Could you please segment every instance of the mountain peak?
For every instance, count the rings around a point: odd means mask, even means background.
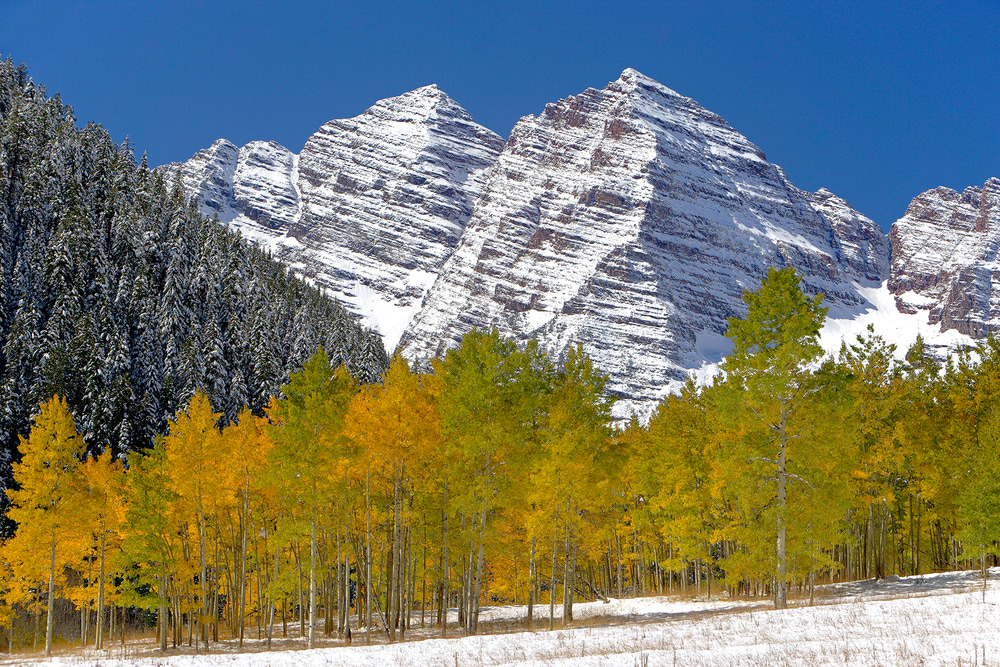
[[[616,81],[609,83],[608,89],[616,89],[629,92],[654,91],[668,98],[676,98],[684,100],[690,100],[654,79],[644,74],[633,68],[626,68]]]
[[[473,122],[471,115],[436,84],[430,84],[398,95],[380,100],[364,112],[363,116],[377,116],[385,118],[390,118],[394,117],[405,122],[424,120],[439,116],[460,118],[467,122]]]

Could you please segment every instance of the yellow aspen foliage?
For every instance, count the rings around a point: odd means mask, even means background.
[[[198,390],[191,399],[187,407],[177,412],[169,427],[169,433],[163,438],[168,489],[175,494],[169,510],[188,539],[198,550],[188,549],[187,576],[198,573],[199,602],[192,608],[200,610],[198,621],[201,625],[201,639],[207,643],[207,627],[213,620],[210,591],[207,584],[209,564],[208,544],[211,538],[210,531],[214,523],[214,513],[220,506],[232,501],[233,494],[229,485],[218,481],[226,475],[221,465],[225,460],[221,450],[221,434],[217,424],[221,414],[212,411],[208,398]]]
[[[47,577],[48,613],[46,628],[46,655],[51,654],[55,588],[63,583],[65,566],[73,565],[89,513],[85,502],[78,468],[85,451],[85,443],[77,431],[64,399],[58,395],[40,406],[28,438],[20,438],[21,461],[13,465],[13,477],[19,489],[6,491],[12,504],[7,516],[18,524],[17,534],[5,547],[7,558],[13,568],[15,580],[40,584],[43,571]],[[17,591],[22,601],[24,591]]]
[[[310,548],[308,556],[300,552],[299,563],[306,562],[309,572],[309,601],[308,646],[314,646],[317,615],[317,595],[318,540],[324,510],[333,499],[345,468],[352,457],[347,450],[348,442],[344,435],[344,419],[357,387],[345,368],[332,369],[325,351],[321,348],[300,372],[292,374],[287,385],[282,387],[283,399],[272,402],[268,415],[274,425],[269,432],[275,444],[271,449],[272,477],[285,504],[279,527],[291,539],[308,535]]]

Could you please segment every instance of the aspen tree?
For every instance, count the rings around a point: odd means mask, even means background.
[[[960,464],[956,477],[959,485],[958,496],[958,517],[962,524],[956,536],[964,545],[966,558],[979,561],[983,582],[983,602],[985,598],[987,582],[987,556],[1000,553],[1000,408],[997,404],[997,397],[1000,393],[1000,343],[993,337],[977,347],[978,362],[963,359],[964,368],[959,370],[971,374],[971,382],[966,385],[968,391],[954,390],[961,397],[955,402],[962,407],[957,421],[967,427],[965,437],[956,439],[963,449],[957,453]]]
[[[470,524],[468,596],[469,612],[467,626],[470,633],[477,631],[479,598],[482,589],[487,529],[490,518],[503,504],[512,484],[521,478],[524,463],[537,447],[537,433],[541,420],[541,408],[548,390],[551,365],[533,342],[520,351],[512,341],[502,338],[495,329],[490,333],[475,331],[466,334],[460,346],[448,351],[441,366],[444,385],[440,401],[444,438],[464,476],[456,476],[455,497],[475,522]]]
[[[209,565],[209,531],[214,521],[212,513],[229,493],[228,485],[219,483],[219,459],[222,438],[217,424],[221,413],[214,413],[206,396],[198,390],[185,409],[179,410],[170,424],[169,432],[163,439],[167,465],[168,487],[175,494],[173,504],[177,511],[193,521],[197,537],[198,584],[200,591],[200,613],[198,617],[200,639],[208,649],[208,630],[217,615],[212,609],[212,598],[208,587]]]
[[[121,545],[121,527],[125,517],[125,484],[123,467],[120,461],[114,459],[111,450],[106,450],[101,456],[88,458],[81,467],[83,482],[89,494],[88,507],[94,519],[94,547],[96,551],[99,565],[96,606],[98,623],[96,628],[95,649],[102,649],[104,640],[104,629],[103,616],[105,601],[106,579],[106,565],[110,554],[117,552]]]
[[[13,477],[19,488],[6,491],[12,505],[7,516],[18,524],[18,530],[6,553],[17,555],[11,560],[16,578],[36,578],[39,572],[32,564],[42,553],[47,563],[47,610],[45,652],[50,656],[52,651],[54,604],[57,584],[63,579],[63,568],[75,554],[66,545],[76,546],[80,541],[82,486],[78,470],[86,448],[83,439],[78,434],[63,397],[55,396],[40,406],[28,438],[20,437],[21,461],[13,465]]]
[[[345,439],[343,434],[344,418],[357,387],[344,367],[332,369],[325,351],[321,348],[300,372],[291,374],[288,384],[282,387],[284,398],[273,403],[267,415],[275,425],[270,432],[274,444],[271,454],[275,477],[283,496],[296,506],[281,519],[291,529],[309,536],[308,566],[309,570],[309,612],[308,645],[314,647],[317,616],[317,596],[318,535],[321,512],[332,500],[344,458]],[[300,554],[299,562],[306,559]]]
[[[712,477],[716,443],[707,399],[693,381],[688,381],[679,393],[666,397],[652,416],[643,437],[634,426],[629,440],[635,488],[632,495],[643,497],[659,536],[668,544],[667,557],[663,561],[670,571],[683,571],[687,563],[706,558],[712,563],[707,548],[713,533],[719,526],[716,500],[712,494]]]
[[[247,407],[239,413],[237,422],[223,430],[223,439],[229,444],[226,448],[231,457],[229,464],[233,469],[238,501],[239,523],[239,540],[238,551],[240,564],[237,576],[237,600],[239,645],[243,646],[247,602],[246,595],[249,584],[247,580],[247,539],[256,539],[251,533],[251,527],[257,524],[252,521],[253,494],[259,490],[270,450],[273,444],[267,429],[267,419],[255,417]]]
[[[821,306],[822,294],[810,299],[799,288],[800,278],[791,267],[779,270],[771,268],[756,292],[744,291],[743,299],[749,309],[746,318],[729,318],[728,336],[734,345],[733,353],[722,363],[730,384],[738,396],[736,400],[744,417],[755,420],[763,429],[759,436],[763,452],[758,458],[768,464],[768,476],[775,480],[776,500],[771,513],[775,531],[775,606],[783,609],[787,604],[789,573],[787,552],[788,484],[799,479],[788,468],[789,449],[802,434],[801,412],[804,404],[815,391],[810,365],[821,357],[822,350],[817,339],[828,309]]]
[[[133,455],[127,477],[125,523],[123,527],[123,541],[120,559],[122,568],[127,574],[131,590],[125,597],[126,602],[145,608],[156,608],[158,612],[159,644],[161,651],[166,651],[169,632],[168,612],[171,596],[170,586],[176,571],[179,547],[175,530],[171,523],[168,509],[176,497],[169,487],[164,439],[159,437],[150,451]],[[141,596],[143,589],[152,592],[152,596]],[[180,609],[174,607],[175,619]]]
[[[540,446],[531,466],[529,500],[535,508],[532,535],[541,538],[547,530],[550,536],[560,535],[563,543],[563,623],[572,623],[572,605],[575,586],[576,558],[579,540],[600,541],[600,532],[596,523],[604,506],[613,500],[610,486],[612,469],[610,421],[613,402],[605,393],[607,377],[598,373],[580,346],[569,350],[562,366],[552,377],[549,391],[545,396],[545,414],[539,434]]]
[[[404,559],[404,535],[410,524],[410,509],[404,499],[413,492],[413,479],[423,479],[422,471],[433,461],[433,452],[440,444],[439,418],[434,398],[425,377],[411,373],[406,362],[398,355],[393,358],[381,385],[368,385],[351,405],[345,421],[345,432],[359,447],[366,464],[366,472],[371,465],[392,489],[393,524],[392,543],[394,572],[399,573],[398,567]],[[398,609],[389,600],[400,600],[405,586],[401,576],[390,576],[387,588],[387,608]],[[395,639],[395,623],[390,612],[388,632],[391,641]]]

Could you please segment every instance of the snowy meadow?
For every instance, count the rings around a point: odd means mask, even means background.
[[[321,649],[304,650],[305,639],[284,640],[283,650],[263,652],[262,642],[246,641],[243,653],[237,653],[235,642],[216,643],[211,654],[195,654],[188,646],[161,656],[150,639],[100,651],[60,650],[49,660],[38,659],[29,664],[122,666],[127,665],[250,665],[255,666],[330,665],[412,665],[457,666],[532,665],[644,667],[651,665],[865,665],[1000,665],[1000,610],[1000,568],[992,568],[985,596],[979,571],[972,571],[864,581],[820,587],[815,606],[808,606],[808,599],[792,599],[790,609],[774,610],[767,601],[666,597],[622,599],[576,605],[574,627],[550,631],[539,629],[537,609],[535,630],[525,632],[526,607],[495,607],[483,609],[483,630],[497,633],[447,639],[429,638],[426,630],[414,629],[405,643],[364,645],[364,635],[355,635],[354,646],[327,639]],[[23,654],[0,664],[25,664],[29,657]]]

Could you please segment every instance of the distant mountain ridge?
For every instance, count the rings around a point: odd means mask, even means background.
[[[580,343],[611,380],[608,388],[622,399],[616,413],[645,412],[690,373],[720,360],[727,350],[726,317],[743,314],[742,290],[756,288],[768,267],[791,265],[801,272],[807,292],[824,292],[831,311],[827,342],[833,350],[871,320],[892,320],[890,337],[905,346],[920,332],[940,351],[984,335],[991,317],[983,287],[995,223],[996,178],[962,196],[932,196],[938,213],[903,217],[889,235],[830,191],[800,191],[762,151],[715,114],[636,71],[628,68],[615,82],[548,105],[540,115],[521,118],[505,143],[433,85],[381,101],[357,118],[328,122],[295,154],[274,143],[254,142],[239,149],[222,139],[187,162],[162,167],[202,208],[273,251],[276,257],[336,295],[347,308],[381,333],[388,347],[414,360],[441,354],[472,328],[495,328],[519,340],[538,339],[552,356]],[[951,283],[931,275],[917,248],[959,234],[981,250],[952,254]],[[975,218],[968,232],[952,218]]]

